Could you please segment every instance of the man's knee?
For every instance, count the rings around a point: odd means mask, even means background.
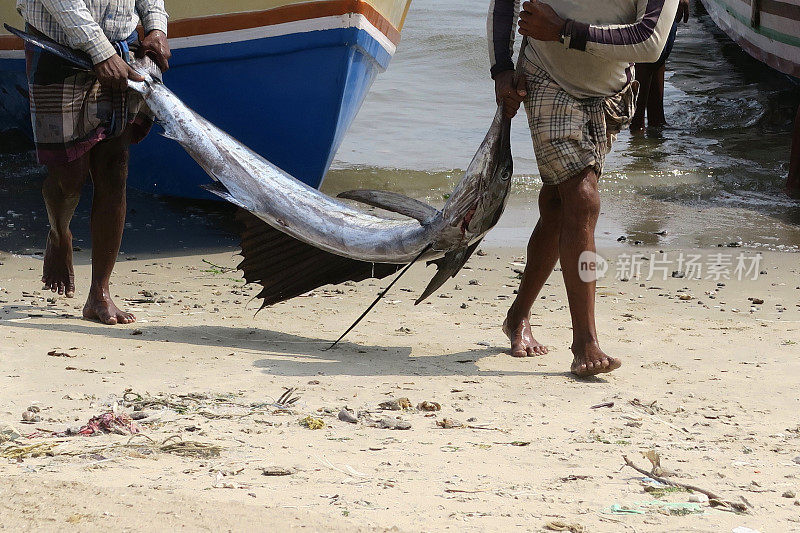
[[[561,216],[561,201],[557,187],[548,185],[544,185],[541,190],[539,196],[538,203],[541,219],[546,222],[554,222],[559,220]]]
[[[559,185],[558,188],[563,206],[564,213],[572,218],[582,220],[596,220],[599,215],[600,209],[600,200],[597,175],[593,169],[588,168],[578,175]]]
[[[97,144],[91,155],[91,170],[92,178],[95,188],[111,192],[118,192],[125,189],[128,171],[129,155],[128,145],[116,139]]]

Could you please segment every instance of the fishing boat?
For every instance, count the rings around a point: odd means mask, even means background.
[[[170,15],[169,40],[173,55],[164,80],[191,108],[303,182],[319,188],[335,154],[377,74],[386,69],[396,49],[411,0],[220,0],[216,1],[165,0]],[[208,198],[212,197],[198,186],[209,179],[176,143],[152,134],[131,150],[129,186],[148,192],[187,198]],[[30,131],[23,43],[0,29],[0,123]],[[24,25],[11,0],[4,0],[0,9],[1,20],[19,28]]]
[[[708,13],[717,26],[751,56],[777,70],[800,80],[800,0],[701,0]]]

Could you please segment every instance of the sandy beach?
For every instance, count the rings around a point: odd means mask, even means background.
[[[499,325],[516,287],[520,260],[510,248],[485,249],[438,295],[416,308],[412,302],[433,272],[418,265],[339,347],[324,351],[368,304],[383,284],[375,281],[327,288],[257,313],[256,288],[242,284],[234,251],[171,257],[124,257],[119,263],[111,286],[117,300],[138,316],[136,325],[105,327],[79,318],[89,273],[87,252],[77,253],[77,298],[55,298],[40,289],[41,258],[0,253],[0,441],[0,530],[179,529],[191,530],[510,531],[726,531],[742,526],[762,532],[800,531],[796,491],[800,491],[800,381],[800,282],[797,254],[763,253],[756,280],[712,279],[623,277],[622,266],[639,256],[647,263],[660,251],[630,246],[606,250],[610,273],[599,283],[598,316],[602,347],[625,363],[616,373],[581,381],[569,375],[571,331],[563,285],[557,271],[534,311],[535,334],[552,349],[542,358],[513,359]],[[699,487],[747,510],[711,506],[702,495],[659,485],[624,464],[623,456],[650,472],[647,451],[656,451],[667,479]],[[94,416],[110,412],[139,419],[117,433],[72,436]],[[712,249],[703,254],[753,253],[737,249]],[[345,406],[357,423],[338,419]]]

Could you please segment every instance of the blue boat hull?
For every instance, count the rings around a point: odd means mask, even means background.
[[[366,30],[350,27],[306,32],[238,42],[178,49],[174,51],[170,69],[164,80],[174,92],[201,115],[298,179],[316,188],[320,186],[335,154],[378,72],[387,67],[391,56]],[[200,167],[174,142],[154,133],[131,150],[129,186],[154,194],[203,199],[213,198],[199,186],[210,181]],[[27,103],[18,87],[25,87],[24,61],[16,59],[0,60],[0,82],[7,125],[27,127]]]

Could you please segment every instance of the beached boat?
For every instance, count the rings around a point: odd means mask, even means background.
[[[734,41],[750,55],[779,71],[796,78],[800,78],[800,0],[701,0],[712,20]]]
[[[386,69],[400,39],[400,34],[411,0],[220,0],[215,2],[184,0],[165,0],[170,16],[169,35],[173,56],[165,80],[171,89],[202,115],[302,181],[319,188],[344,135],[360,107],[377,73]],[[131,152],[130,186],[149,192],[191,198],[211,198],[197,185],[209,181],[205,174],[176,143],[152,134]],[[22,42],[5,33],[0,40],[0,124],[30,129]],[[14,1],[5,0],[0,7],[0,20],[18,28],[24,24],[14,9]]]

